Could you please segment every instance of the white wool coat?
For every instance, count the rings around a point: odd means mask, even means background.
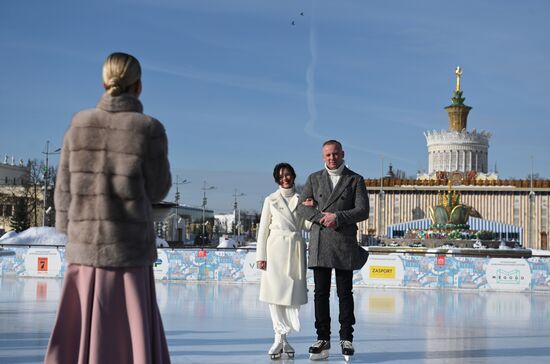
[[[306,248],[302,236],[302,230],[304,226],[304,219],[297,215],[296,210],[299,198],[298,194],[294,194],[289,200],[288,205],[278,190],[266,197],[263,206],[258,234],[256,261],[267,261],[267,269],[262,273],[259,300],[267,303],[288,306],[298,306],[307,303],[306,272]]]
[[[95,108],[77,112],[64,136],[55,190],[56,228],[69,236],[65,254],[68,263],[99,267],[126,267],[151,265],[157,258],[152,212],[152,203],[162,200],[170,189],[171,179],[167,151],[167,140],[164,127],[159,121],[142,113],[142,104],[136,97],[126,94],[115,97],[105,94]]]

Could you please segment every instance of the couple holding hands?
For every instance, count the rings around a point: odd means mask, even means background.
[[[363,177],[347,168],[344,162],[344,153],[341,143],[335,140],[328,140],[321,146],[325,168],[310,175],[300,195],[293,189],[296,175],[292,166],[286,162],[275,165],[273,176],[280,188],[265,199],[262,211],[257,244],[257,266],[262,272],[259,300],[268,303],[276,338],[268,353],[273,360],[284,354],[293,358],[295,351],[287,340],[288,333],[300,330],[299,307],[307,302],[306,273],[306,249],[301,232],[304,227],[311,230],[307,268],[313,269],[314,283],[315,325],[318,340],[309,347],[310,359],[317,360],[328,358],[330,348],[330,306],[329,299],[333,268],[335,270],[336,288],[339,301],[340,343],[342,355],[348,360],[354,353],[353,345],[354,303],[352,291],[354,270],[359,269],[366,263],[369,254],[357,244],[357,223],[369,217],[369,201]]]

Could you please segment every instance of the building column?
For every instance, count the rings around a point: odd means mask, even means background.
[[[459,151],[457,150],[455,150],[455,157],[454,170],[457,171],[458,171],[458,163],[459,157],[458,159]]]

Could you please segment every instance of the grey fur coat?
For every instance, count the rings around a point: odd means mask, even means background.
[[[126,94],[114,97],[105,93],[95,109],[84,110],[75,114],[65,134],[55,188],[56,228],[69,236],[65,254],[67,262],[97,267],[125,267],[150,265],[157,259],[154,227],[152,219],[152,203],[163,199],[171,187],[171,178],[167,156],[167,140],[164,127],[159,121],[142,113],[142,104],[136,97]]]
[[[301,193],[297,211],[300,216],[313,223],[310,237],[308,261],[308,267],[312,268],[319,267],[334,268],[346,270],[360,269],[366,262],[368,254],[357,242],[357,223],[367,219],[369,215],[369,201],[363,177],[345,167],[336,186],[332,190],[329,174],[325,169],[314,173],[309,176]],[[337,225],[335,229],[323,227],[319,222],[322,216],[322,212],[331,212],[337,215]],[[306,198],[313,198],[316,202],[316,207],[308,207],[301,204]]]

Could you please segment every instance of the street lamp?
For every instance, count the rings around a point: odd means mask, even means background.
[[[175,225],[176,231],[176,238],[179,242],[179,202],[180,200],[179,185],[183,185],[191,183],[191,182],[186,179],[180,182],[178,177],[180,176],[176,175],[176,182],[174,183],[176,186],[175,200],[176,206],[176,221]]]
[[[233,194],[234,198],[234,220],[235,228],[233,232],[235,236],[235,232],[237,232],[235,240],[236,240],[237,244],[239,243],[238,239],[240,235],[240,214],[238,210],[238,206],[237,197],[245,196],[245,194],[243,193],[237,193],[237,189],[235,189]]]
[[[203,246],[205,243],[205,208],[207,204],[206,191],[209,190],[213,190],[217,188],[213,186],[207,186],[207,185],[206,181],[203,181],[203,186],[201,189],[203,190],[203,194],[202,209],[203,207],[202,216],[202,240]]]
[[[48,189],[49,171],[49,164],[48,166],[49,159],[49,155],[52,155],[59,154],[61,150],[61,148],[57,148],[52,152],[49,151],[49,146],[50,142],[49,139],[46,143],[46,151],[41,153],[46,155],[44,175],[44,183],[43,206],[43,226],[46,226],[46,215],[51,211],[46,211],[48,210],[47,205],[47,193]]]
[[[529,248],[533,248],[534,237],[533,226],[534,211],[535,193],[533,187],[533,181],[534,165],[533,156],[531,155],[531,163],[530,186],[530,191],[528,195],[528,202],[529,206],[528,211],[529,216],[528,217],[528,244]]]
[[[378,232],[379,236],[381,239],[383,235],[384,223],[385,196],[384,187],[384,156],[381,156],[381,166],[380,185],[379,202],[378,215],[379,213],[378,220],[378,225],[379,223]]]

